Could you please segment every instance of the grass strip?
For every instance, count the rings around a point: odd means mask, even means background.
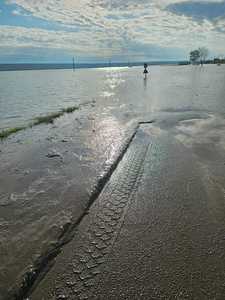
[[[27,128],[23,126],[24,127],[17,127],[11,128],[1,131],[0,132],[0,139],[4,139],[8,137],[10,135],[18,132]]]
[[[54,119],[58,118],[63,115],[63,112],[56,112],[58,113],[54,113],[44,116],[40,116],[35,118],[33,124],[32,122],[31,127],[37,125],[44,123],[46,124],[53,123]]]
[[[44,123],[46,124],[53,123],[55,119],[60,117],[66,113],[71,113],[80,108],[77,106],[72,106],[74,107],[69,107],[61,110],[61,111],[44,116],[40,116],[36,118],[32,125],[34,126],[37,125]]]
[[[71,113],[80,108],[78,106],[74,106],[72,107],[64,108],[58,112],[52,113],[45,116],[40,116],[35,118],[34,121],[26,126],[16,127],[7,129],[0,131],[0,138],[1,140],[6,138],[12,134],[16,133],[19,131],[35,126],[43,123],[48,124],[53,123],[56,118],[58,118],[67,113]]]

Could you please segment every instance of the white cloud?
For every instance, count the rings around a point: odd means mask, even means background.
[[[22,15],[20,10],[16,9],[12,11],[12,14],[15,15]]]
[[[67,27],[69,31],[64,30],[58,31],[43,30],[35,28],[27,29],[22,27],[0,26],[0,38],[3,45],[19,47],[27,46],[57,48],[73,49],[81,53],[89,53],[104,56],[132,52],[134,51],[133,45],[142,45],[144,50],[149,45],[153,45],[164,48],[168,47],[182,49],[187,53],[190,50],[201,45],[208,47],[214,52],[223,52],[225,48],[225,43],[224,20],[220,20],[213,22],[206,20],[202,22],[198,22],[189,17],[176,15],[166,10],[167,5],[180,2],[184,2],[186,0],[126,0],[63,0],[59,1],[53,0],[8,0],[8,2],[16,4],[30,13],[34,16],[52,22],[57,22]],[[210,2],[222,2],[216,0]],[[141,52],[141,46],[138,51]]]
[[[59,31],[53,31],[41,29],[33,28],[29,28],[10,26],[1,26],[0,33],[1,47],[26,47],[45,48],[60,49],[71,50],[77,53],[81,54],[85,54],[88,56],[99,56],[103,53],[107,56],[116,55],[120,49],[119,45],[121,41],[115,37],[114,41],[116,46],[112,45],[109,50],[108,46],[105,48],[103,42],[102,44],[102,39],[104,39],[105,43],[110,43],[111,41],[109,36],[102,37],[102,34],[95,33],[92,40],[87,40],[85,35],[88,35],[88,31],[86,33]]]

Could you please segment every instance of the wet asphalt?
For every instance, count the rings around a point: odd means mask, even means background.
[[[225,219],[225,211],[224,198],[222,186],[215,186],[216,177],[206,178],[205,171],[196,155],[166,131],[161,130],[153,124],[140,126],[133,140],[118,167],[100,195],[78,227],[73,241],[63,248],[62,253],[58,256],[52,269],[40,283],[30,298],[35,300],[42,299],[220,299],[224,299],[225,289],[224,283],[225,269],[224,257],[225,241],[224,237]]]
[[[73,120],[65,118],[42,130],[33,129],[23,137],[19,135],[19,143],[13,137],[2,150],[4,176],[0,180],[5,183],[4,195],[15,194],[10,198],[2,197],[2,214],[4,262],[2,269],[2,299],[13,299],[13,295],[6,297],[8,288],[14,286],[19,287],[21,277],[40,253],[42,258],[51,244],[53,250],[69,226],[74,224],[69,243],[59,245],[60,252],[46,263],[29,286],[29,279],[26,284],[29,299],[214,299],[224,299],[225,292],[224,251],[225,207],[224,203],[225,147],[224,96],[224,70],[212,66],[202,69],[187,67],[175,70],[167,68],[155,71],[147,81],[133,81],[139,70],[124,74],[117,70],[108,72],[106,79],[114,93],[106,104],[105,96],[73,116]],[[89,202],[93,187],[106,172],[110,173],[90,207]],[[127,96],[126,94],[131,82],[136,82]],[[46,155],[53,153],[60,155],[50,159]],[[18,245],[11,253],[6,250]],[[109,167],[116,162],[114,170]]]

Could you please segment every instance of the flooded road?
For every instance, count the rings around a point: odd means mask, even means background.
[[[12,297],[13,293],[21,288],[21,280],[25,276],[26,280],[22,288],[23,292],[36,276],[35,273],[52,251],[61,248],[66,241],[72,239],[68,247],[77,241],[76,225],[81,219],[92,198],[93,192],[97,188],[100,192],[104,185],[114,172],[112,165],[119,160],[125,154],[139,123],[153,121],[148,133],[149,139],[154,137],[156,148],[162,143],[163,151],[148,153],[149,160],[156,155],[153,171],[146,171],[147,176],[153,176],[155,185],[149,196],[143,198],[147,206],[146,211],[141,208],[137,210],[137,216],[133,208],[134,218],[150,218],[153,223],[163,204],[167,209],[162,210],[163,218],[156,221],[162,224],[168,210],[168,222],[175,222],[174,216],[179,206],[183,213],[179,214],[181,218],[185,215],[190,219],[191,213],[196,210],[195,220],[207,209],[200,224],[201,230],[211,217],[218,226],[214,229],[221,231],[224,227],[224,174],[225,122],[224,117],[225,109],[224,94],[225,68],[214,66],[197,67],[193,66],[181,67],[152,67],[147,81],[143,81],[142,68],[129,68],[125,69],[115,68],[102,70],[100,84],[94,97],[90,97],[90,102],[83,106],[79,110],[55,120],[54,124],[36,126],[8,138],[0,143],[1,172],[0,182],[0,299],[6,299],[8,294]],[[159,191],[162,187],[159,207],[154,206],[155,216],[150,216]],[[194,202],[198,199],[195,185],[199,186],[199,199],[207,199],[207,203],[203,204],[203,200],[194,208]],[[54,280],[54,272],[46,279],[43,283]],[[172,232],[175,227],[171,226],[171,238],[175,243],[176,239]],[[135,177],[129,184],[135,184],[139,177]],[[190,200],[187,205],[184,188]],[[175,203],[171,204],[172,195],[175,195]],[[56,279],[58,275],[58,264],[56,264]],[[188,160],[194,168],[190,171]],[[145,247],[150,247],[151,237]],[[125,211],[129,219],[129,209]],[[198,221],[193,221],[193,229]],[[219,243],[219,239],[215,238],[215,244]],[[146,235],[149,227],[146,222]],[[151,180],[141,182],[150,184]],[[177,175],[182,179],[178,183]],[[186,186],[179,189],[181,183]],[[8,293],[12,286],[14,290]],[[87,224],[92,223],[87,219]],[[218,277],[223,274],[218,272]],[[134,242],[139,239],[135,237]],[[65,236],[69,231],[69,236]]]
[[[31,295],[30,300],[44,299],[146,299],[223,299],[225,290],[224,283],[224,252],[225,244],[224,235],[225,221],[224,186],[214,184],[218,178],[212,173],[207,173],[212,180],[207,179],[202,164],[193,152],[177,141],[173,135],[165,130],[159,130],[158,126],[154,124],[141,125],[119,165],[102,192],[78,227],[73,241],[64,247],[61,254],[57,258],[54,266]],[[225,172],[224,166],[219,170]]]

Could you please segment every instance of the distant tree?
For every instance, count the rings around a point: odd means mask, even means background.
[[[208,56],[209,52],[207,48],[205,47],[201,47],[198,49],[199,53],[200,58],[199,56],[201,64],[203,64],[206,60],[206,59]]]
[[[215,57],[213,61],[214,63],[215,64],[220,65],[221,63],[221,59],[219,57]]]
[[[225,64],[225,56],[221,55],[218,55],[218,57],[215,57],[213,61],[215,65],[216,64],[218,65]]]
[[[199,50],[194,50],[190,52],[190,61],[193,65],[194,64],[198,63],[200,58],[200,54]]]

